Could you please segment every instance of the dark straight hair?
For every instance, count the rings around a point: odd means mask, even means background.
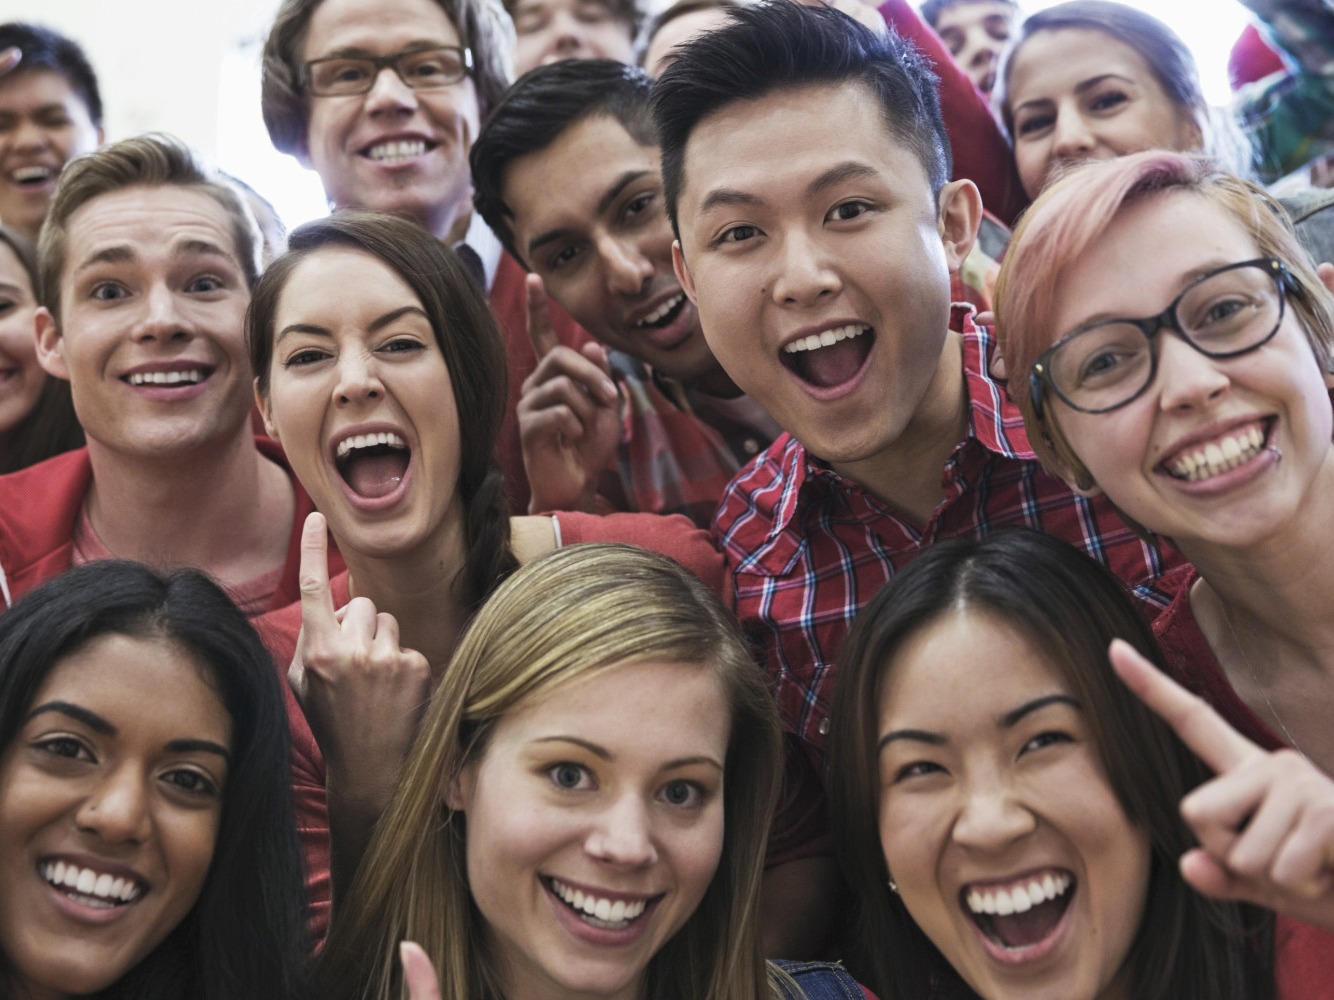
[[[42,70],[55,72],[63,76],[85,106],[92,124],[99,129],[103,123],[103,106],[96,75],[84,51],[75,41],[48,28],[20,22],[8,22],[0,25],[0,50],[17,46],[22,52],[21,62],[9,77],[15,78],[21,73]]]
[[[609,114],[642,146],[656,146],[648,103],[652,82],[642,70],[607,59],[564,60],[531,70],[518,80],[493,110],[470,153],[475,207],[511,254],[526,267],[525,258],[515,244],[510,220],[515,216],[504,200],[504,174],[511,162],[550,147],[568,128],[596,114]]]
[[[752,6],[739,6],[728,11],[729,24],[698,36],[678,48],[679,58],[661,75],[653,90],[652,109],[662,155],[665,202],[679,238],[678,201],[685,182],[685,150],[692,132],[703,119],[729,105],[813,85],[863,84],[878,101],[887,132],[916,155],[936,196],[951,177],[952,163],[949,141],[941,115],[936,76],[919,50],[892,31],[882,38],[841,12],[823,6],[809,7],[783,0],[772,0]]]
[[[400,218],[359,211],[340,211],[329,217],[300,226],[289,235],[287,252],[271,262],[256,287],[246,317],[248,349],[259,395],[268,396],[278,305],[287,282],[301,262],[324,248],[357,249],[383,262],[413,290],[430,322],[450,376],[461,426],[459,489],[465,508],[466,561],[461,573],[472,611],[518,565],[509,548],[510,520],[502,473],[494,454],[507,399],[506,354],[496,322],[481,291],[458,255],[421,227]]]
[[[290,790],[290,753],[286,711],[279,680],[271,658],[249,622],[218,585],[196,570],[181,569],[163,575],[135,562],[106,560],[73,569],[26,594],[0,617],[0,753],[13,744],[42,682],[61,661],[102,636],[117,635],[168,642],[183,651],[210,681],[232,720],[233,747],[212,863],[199,897],[187,916],[149,955],[113,985],[95,996],[105,1000],[171,1000],[181,997],[221,1000],[305,997],[306,947],[302,867]],[[10,974],[0,945],[0,983]]]
[[[1128,956],[1129,996],[1191,1000],[1259,1000],[1273,996],[1272,914],[1250,907],[1208,899],[1192,890],[1179,875],[1176,861],[1195,842],[1178,811],[1181,797],[1211,774],[1166,725],[1121,684],[1107,661],[1110,640],[1121,637],[1163,669],[1163,658],[1149,627],[1120,581],[1081,550],[1047,535],[1016,528],[981,540],[959,539],[936,544],[894,577],[859,614],[838,656],[838,683],[831,717],[830,796],[840,862],[857,893],[857,937],[849,955],[848,968],[883,999],[973,995],[885,883],[889,875],[878,835],[878,722],[883,681],[904,643],[944,615],[958,611],[993,615],[1029,640],[1061,674],[1079,703],[1112,790],[1129,820],[1149,834],[1152,862],[1144,915]]]

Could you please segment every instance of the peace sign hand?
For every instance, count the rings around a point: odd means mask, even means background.
[[[1167,722],[1186,745],[1217,775],[1184,797],[1180,811],[1201,844],[1181,857],[1180,866],[1184,880],[1205,895],[1254,903],[1334,931],[1334,780],[1292,748],[1267,752],[1236,732],[1211,706],[1176,683],[1122,640],[1113,640],[1109,652],[1112,666],[1131,691]]]

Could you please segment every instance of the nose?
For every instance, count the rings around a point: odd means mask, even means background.
[[[41,149],[50,144],[50,132],[29,117],[21,117],[17,127],[12,134],[11,145],[13,149],[28,151]]]
[[[188,339],[190,335],[190,326],[181,315],[176,294],[166,284],[155,284],[149,288],[145,294],[144,308],[134,333],[134,339],[138,342],[156,341],[161,343]]]
[[[550,51],[543,61],[548,64],[560,60],[581,57],[587,54],[583,26],[571,12],[557,11],[553,17],[553,41],[550,46]]]
[[[585,841],[585,850],[594,859],[620,867],[637,868],[653,864],[657,859],[657,855],[649,806],[638,795],[626,794],[609,803],[596,819]]]
[[[1085,159],[1093,152],[1096,141],[1082,114],[1076,109],[1069,107],[1057,109],[1057,116],[1053,128],[1052,150],[1054,155],[1062,160],[1075,161]]]
[[[1002,780],[989,780],[985,785],[979,784],[968,789],[953,828],[953,839],[962,846],[985,851],[1000,851],[1033,831],[1037,824],[1034,814],[1019,801],[1009,786]]]
[[[840,274],[827,257],[819,241],[802,232],[794,232],[784,237],[778,260],[780,270],[772,283],[774,301],[781,306],[811,307],[837,295],[843,289]]]
[[[598,252],[604,263],[608,288],[613,292],[630,296],[641,294],[653,277],[654,265],[635,245],[618,238],[607,236],[599,241]]]
[[[76,816],[76,824],[80,830],[94,834],[107,843],[141,843],[150,835],[151,821],[148,799],[150,792],[145,783],[149,780],[139,768],[128,763],[102,775],[96,785],[79,806]]]
[[[341,354],[337,366],[337,382],[335,393],[338,404],[345,405],[379,399],[384,395],[384,389],[373,357],[364,351],[352,351]]]
[[[417,106],[416,92],[405,84],[393,67],[384,65],[379,71],[370,91],[366,94],[366,108],[371,114],[380,113],[413,112]]]
[[[1217,399],[1230,385],[1230,379],[1220,362],[1201,353],[1173,332],[1163,329],[1157,336],[1158,360],[1156,382],[1159,388],[1159,405],[1163,411],[1204,407]]]

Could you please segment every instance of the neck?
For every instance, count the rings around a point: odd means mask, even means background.
[[[716,364],[712,369],[693,381],[692,387],[701,393],[724,399],[732,399],[742,395],[741,390],[721,366]]]
[[[452,657],[455,646],[470,615],[470,596],[466,591],[466,583],[459,575],[466,559],[462,500],[456,496],[449,512],[433,538],[402,553],[386,557],[372,557],[343,548],[342,553],[349,570],[351,595],[368,597],[379,611],[394,615],[399,627],[401,647],[418,651],[427,659],[436,682]]]
[[[286,472],[258,452],[246,420],[236,434],[214,447],[189,450],[167,456],[132,456],[111,452],[92,439],[87,442],[93,475],[86,501],[92,527],[105,546],[118,557],[160,566],[189,565],[206,571],[225,584],[243,583],[284,563],[295,503],[293,486]]]
[[[947,334],[939,363],[919,406],[900,435],[888,448],[863,460],[832,465],[839,474],[863,487],[907,519],[920,526],[927,523],[944,497],[942,474],[945,464],[967,432],[968,415],[960,335],[952,331]]]

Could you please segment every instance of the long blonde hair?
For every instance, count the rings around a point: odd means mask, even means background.
[[[466,836],[462,819],[442,801],[442,792],[468,762],[483,754],[494,726],[507,714],[560,685],[623,664],[650,660],[707,664],[715,669],[731,707],[731,729],[725,764],[724,843],[718,869],[697,910],[648,964],[646,1000],[759,1000],[769,994],[757,933],[757,906],[767,832],[781,778],[779,725],[773,700],[730,615],[700,581],[671,561],[625,545],[581,545],[551,553],[522,568],[494,593],[469,627],[434,697],[398,780],[399,784],[345,900],[337,902],[332,929],[316,971],[317,996],[382,1000],[404,996],[396,948],[404,938],[421,943],[440,974],[443,1000],[500,1000],[502,993],[486,949],[483,921],[472,901],[466,870]]]

